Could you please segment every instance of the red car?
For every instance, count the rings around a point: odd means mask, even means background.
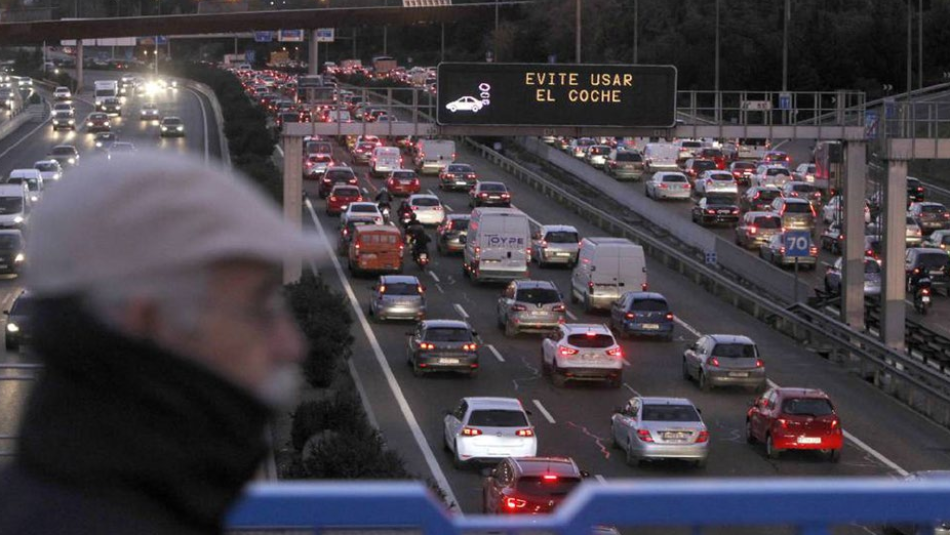
[[[555,457],[525,457],[506,459],[496,466],[483,482],[483,513],[494,514],[529,514],[550,513],[564,500],[573,489],[579,486],[586,473],[581,471],[571,458]]]
[[[354,202],[361,202],[363,198],[358,187],[349,185],[336,185],[330,192],[326,204],[326,215],[338,215],[347,209],[348,205]]]
[[[751,182],[751,177],[755,174],[756,166],[754,162],[744,161],[737,161],[730,164],[729,169],[739,185],[744,186],[749,186]]]
[[[699,157],[705,159],[713,160],[719,170],[725,170],[727,165],[727,159],[722,150],[717,148],[704,148],[700,153]]]
[[[826,454],[831,462],[839,462],[843,442],[843,433],[840,420],[829,397],[822,390],[799,388],[773,388],[754,401],[747,413],[747,439],[748,443],[765,442],[768,458],[775,459],[784,450],[794,449],[803,450],[819,450]]]
[[[421,184],[415,172],[411,170],[397,170],[390,173],[389,177],[386,182],[386,187],[391,195],[406,196],[418,193],[421,189]]]

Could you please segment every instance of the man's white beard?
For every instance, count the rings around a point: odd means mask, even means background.
[[[303,383],[303,377],[298,363],[290,363],[282,365],[271,374],[264,383],[257,388],[256,395],[260,400],[275,410],[292,409],[294,404],[298,400],[301,387]]]

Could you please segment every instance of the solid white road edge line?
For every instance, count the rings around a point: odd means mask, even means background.
[[[678,316],[674,316],[674,321],[679,325],[685,329],[698,338],[703,335],[696,329],[684,321],[679,318]]]
[[[539,400],[533,398],[532,402],[538,409],[545,418],[551,425],[556,423],[553,417],[541,403]]]
[[[465,319],[467,320],[469,318],[469,314],[464,310],[460,304],[454,304],[453,306],[458,313]]]
[[[306,199],[305,203],[323,242],[327,253],[338,275],[352,307],[371,346],[375,357],[406,421],[417,443],[434,478],[445,493],[447,498],[461,514],[461,509],[448,481],[425,437],[414,414],[411,409],[405,396],[394,376],[391,368],[373,331],[337,258],[317,217],[310,199]]]
[[[7,150],[0,154],[1,159],[14,149],[25,141],[36,132],[42,128],[51,121],[51,116],[44,121],[43,121],[37,126],[25,135],[21,137],[18,141],[7,149]]]
[[[603,475],[599,474],[595,474],[595,478],[600,484],[604,484],[606,483],[606,479]]]
[[[491,344],[487,344],[486,346],[493,354],[496,358],[498,361],[503,363],[506,362],[504,358],[500,352],[492,345]]]

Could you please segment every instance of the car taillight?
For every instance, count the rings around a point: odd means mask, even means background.
[[[594,292],[594,284],[592,281],[588,283],[588,291],[591,296]]]
[[[715,214],[716,212],[716,210],[712,209],[707,209],[706,212],[708,214]]]
[[[708,442],[709,438],[709,434],[708,431],[700,431],[697,436],[695,442],[696,443],[704,443]]]
[[[330,196],[329,199],[330,202],[334,202],[338,199],[334,196]]]
[[[812,246],[809,248],[809,252],[810,256],[817,256],[818,254],[818,250],[816,246]]]
[[[518,304],[511,306],[511,310],[514,311],[518,312],[522,312],[527,310],[527,307],[523,305]]]
[[[607,350],[607,355],[613,357],[622,358],[623,356],[623,352],[622,347],[618,346]]]
[[[755,367],[759,368],[764,367],[764,363],[761,359],[756,359],[755,366]]]
[[[923,288],[921,291],[922,295],[930,295],[931,291],[929,288]]]
[[[487,197],[488,195],[488,193],[486,192],[481,192],[480,195],[482,197]]]
[[[505,507],[510,510],[515,510],[519,509],[524,508],[527,504],[526,500],[510,497],[506,497],[504,500]]]
[[[482,434],[481,430],[477,428],[468,427],[464,427],[462,430],[462,435],[465,436],[478,436]]]
[[[532,429],[520,429],[516,431],[516,436],[525,437],[533,437],[534,433]]]
[[[567,310],[566,309],[565,305],[561,304],[557,304],[552,307],[553,312],[564,312]]]
[[[830,428],[833,430],[840,430],[840,424],[839,420],[835,419],[830,422]]]
[[[562,356],[571,356],[577,354],[579,350],[563,345],[558,345],[558,354]]]
[[[674,317],[673,313],[668,313],[664,316],[667,320],[671,321],[675,318]]]
[[[637,435],[638,439],[644,442],[648,442],[650,443],[654,442],[649,430],[642,429],[637,431]]]
[[[668,189],[668,185],[664,183],[661,183],[659,186],[660,189]]]
[[[634,319],[636,318],[636,314],[631,312],[629,312],[625,314],[625,318],[628,319]]]
[[[716,357],[711,357],[707,362],[708,365],[714,367],[718,367],[721,365]]]
[[[476,351],[477,349],[477,344],[475,343],[469,343],[467,344],[463,344],[462,348],[464,352],[465,351]]]
[[[419,342],[418,347],[419,345],[419,349],[426,350],[434,350],[435,348],[434,344],[426,342]]]

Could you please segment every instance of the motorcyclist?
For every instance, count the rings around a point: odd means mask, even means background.
[[[397,212],[400,222],[410,222],[404,224],[408,227],[408,225],[411,221],[415,219],[415,215],[412,210],[408,202],[404,200],[400,205]]]
[[[391,206],[392,198],[391,194],[386,187],[383,187],[378,193],[375,198],[375,202],[381,207],[384,205],[388,207]]]
[[[411,240],[413,258],[417,258],[421,252],[427,252],[427,247],[430,241],[422,224],[419,222],[414,213],[411,213],[410,220],[406,228],[406,234]]]

